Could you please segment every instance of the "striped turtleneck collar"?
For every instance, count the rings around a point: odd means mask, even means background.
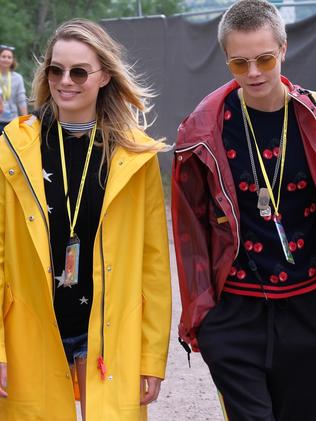
[[[63,129],[64,129],[72,133],[83,132],[84,132],[88,131],[92,129],[96,123],[96,120],[92,120],[92,121],[84,123],[77,123],[63,122],[61,121],[59,122]]]

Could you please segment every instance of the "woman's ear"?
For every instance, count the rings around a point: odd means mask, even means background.
[[[100,81],[100,88],[104,87],[110,82],[111,78],[110,74],[106,72],[103,72],[102,77]]]
[[[284,62],[285,60],[287,48],[287,42],[285,42],[285,43],[281,48],[281,61]]]

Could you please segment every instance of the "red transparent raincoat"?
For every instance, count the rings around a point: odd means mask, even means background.
[[[219,300],[225,281],[240,247],[239,226],[239,211],[235,187],[222,140],[222,134],[224,115],[224,102],[227,95],[239,86],[236,81],[231,81],[207,96],[189,116],[180,124],[173,166],[172,185],[172,211],[174,238],[182,305],[182,313],[179,328],[179,337],[197,351],[196,330],[207,313]],[[292,84],[282,76],[282,80],[289,88],[291,98],[295,99],[295,111],[310,169],[316,184],[316,102],[310,92]]]

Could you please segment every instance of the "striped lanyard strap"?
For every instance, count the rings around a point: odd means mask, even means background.
[[[3,99],[5,102],[9,100],[11,96],[12,82],[12,77],[11,72],[10,70],[7,74],[7,82],[5,85],[3,77],[1,71],[0,74],[0,87],[1,85]]]

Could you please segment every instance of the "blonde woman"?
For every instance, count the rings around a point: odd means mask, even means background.
[[[27,106],[24,83],[22,76],[18,73],[14,71],[16,67],[15,49],[14,47],[1,44],[0,47],[0,121],[0,134],[7,123],[19,115],[23,115],[27,114]]]
[[[98,24],[85,20],[72,20],[59,27],[49,43],[44,60],[38,67],[33,84],[35,115],[16,119],[6,127],[0,141],[0,285],[0,363],[0,413],[12,421],[55,420],[74,421],[76,417],[72,379],[76,372],[79,384],[83,419],[89,421],[137,421],[146,419],[146,405],[157,398],[165,372],[170,326],[170,284],[168,246],[162,188],[156,152],[168,149],[162,142],[157,142],[147,137],[136,116],[146,111],[145,100],[149,93],[138,85],[121,59],[121,49]]]

